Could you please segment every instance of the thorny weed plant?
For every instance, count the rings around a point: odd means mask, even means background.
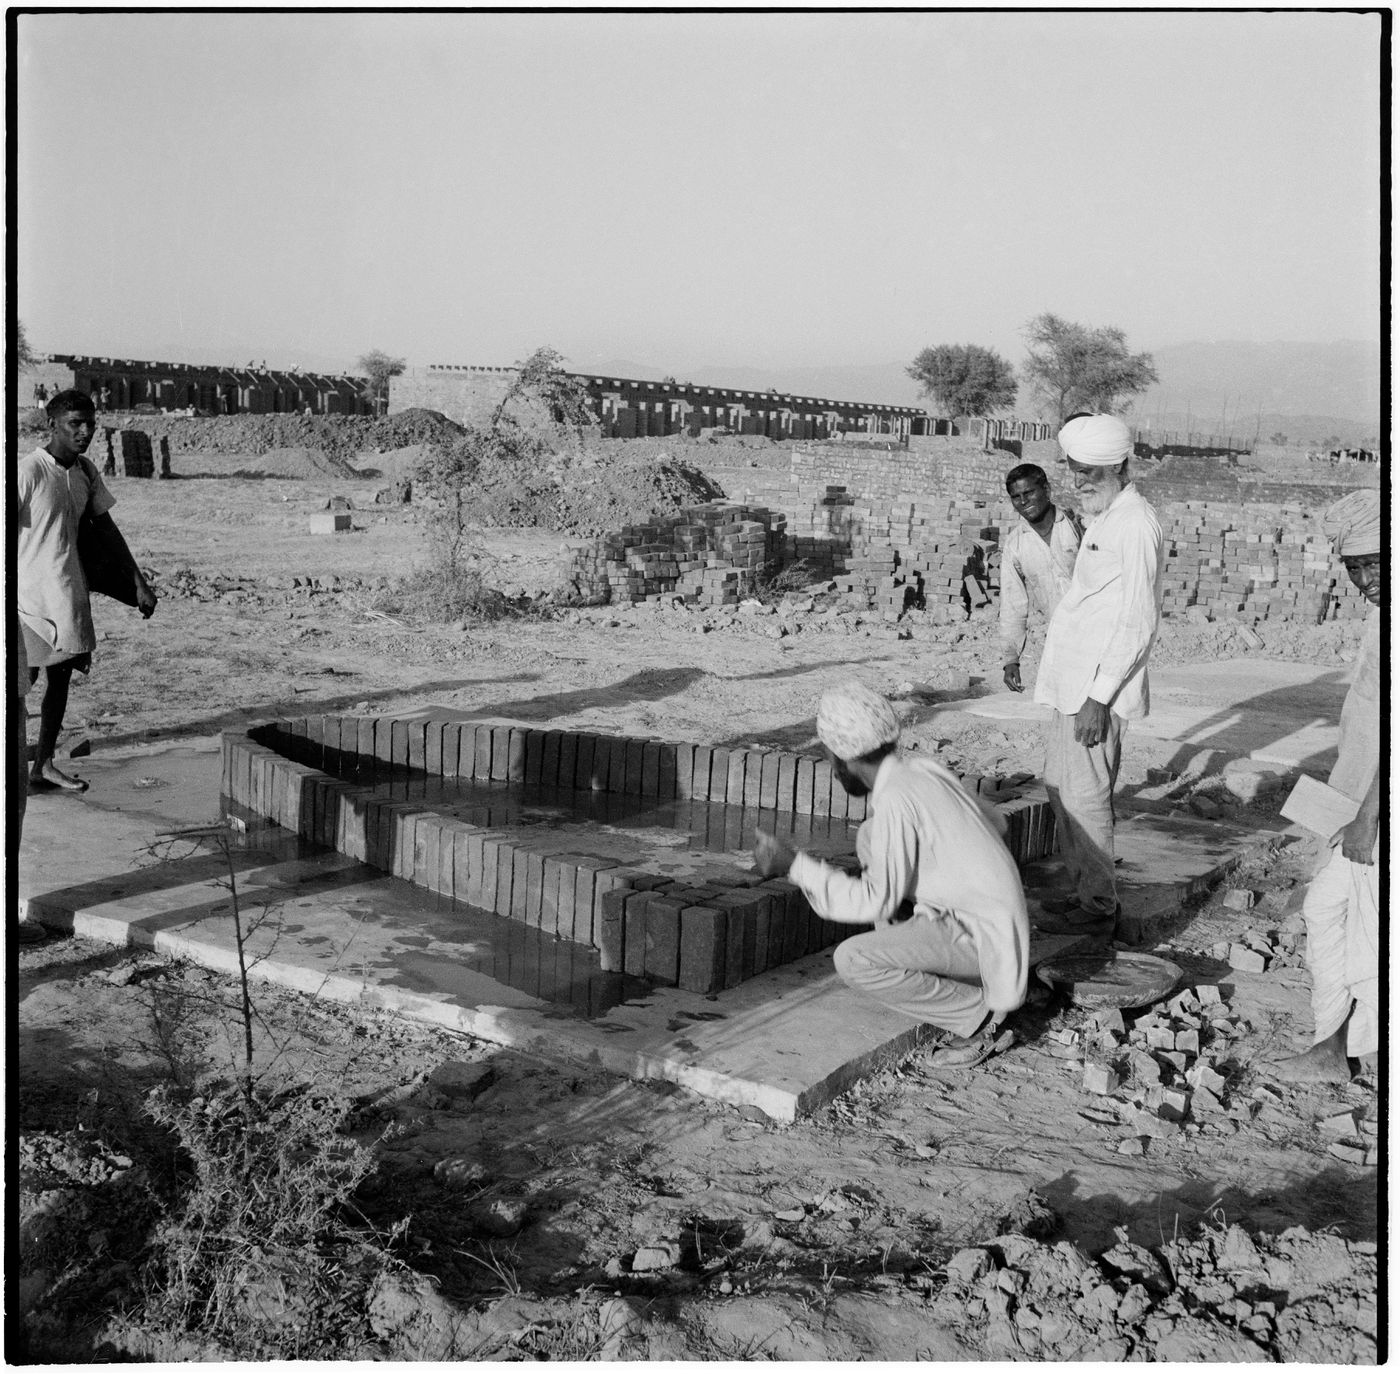
[[[135,1329],[152,1336],[201,1336],[242,1357],[329,1357],[355,1349],[364,1338],[369,1292],[382,1273],[399,1266],[392,1253],[408,1223],[403,1221],[386,1235],[376,1234],[354,1203],[356,1192],[375,1168],[374,1150],[351,1139],[344,1129],[354,1105],[341,1093],[282,1088],[255,1067],[252,937],[269,917],[269,907],[250,921],[242,908],[231,831],[216,824],[166,834],[163,858],[183,844],[211,844],[226,868],[238,972],[237,1020],[241,1035],[240,1058],[232,1080],[213,1080],[203,1087],[191,1081],[181,1039],[189,1009],[170,1001],[155,1035],[164,1039],[173,1079],[147,1094],[147,1114],[179,1142],[185,1164],[173,1197],[155,1229],[144,1275],[145,1308],[130,1320]]]

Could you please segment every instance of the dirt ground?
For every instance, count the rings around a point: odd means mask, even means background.
[[[981,1359],[985,1358],[1374,1361],[1377,1355],[1377,1172],[1358,1163],[1377,1142],[1377,1082],[1299,1089],[1271,1084],[1266,1062],[1307,1041],[1311,1029],[1297,909],[1317,851],[1303,840],[1274,849],[1228,880],[1258,899],[1242,912],[1214,893],[1160,928],[1158,949],[1222,1000],[1182,1004],[1175,1028],[1200,1027],[1200,1053],[1219,1076],[1218,1109],[1171,1121],[1127,1022],[1120,1037],[1040,987],[1024,1012],[1021,1044],[977,1070],[940,1070],[926,1054],[891,1064],[811,1119],[787,1126],[662,1085],[631,1083],[271,989],[258,992],[258,1061],[280,1080],[352,1097],[355,1133],[378,1159],[356,1202],[376,1225],[410,1218],[396,1243],[405,1271],[375,1299],[358,1354],[404,1358]],[[807,744],[820,690],[851,671],[902,698],[911,744],[978,771],[1038,770],[1039,732],[980,720],[939,735],[926,720],[937,689],[966,672],[978,691],[999,676],[989,612],[957,627],[890,626],[861,616],[602,608],[468,626],[415,626],[376,609],[386,588],[424,557],[424,532],[412,509],[374,505],[378,479],[235,479],[236,455],[172,483],[114,479],[118,520],[163,596],[153,620],[103,602],[93,674],[76,682],[62,749],[211,734],[259,717],[444,703],[478,716],[718,743]],[[167,1145],[135,1105],[182,1054],[204,1075],[228,1070],[238,1041],[233,986],[212,973],[70,938],[19,951],[17,1062],[11,1065],[11,1134],[18,1137],[24,1262],[10,1311],[26,1313],[31,1358],[151,1356],[112,1337],[111,1316],[135,1302],[146,1215],[131,1197]],[[560,535],[495,529],[476,536],[486,581],[526,599],[555,586]],[[1265,654],[1346,661],[1355,631],[1330,625],[1310,634],[1264,628]],[[1164,626],[1161,659],[1188,663],[1239,651],[1233,627]],[[1130,736],[1122,783],[1140,784],[1173,746]],[[307,519],[336,495],[352,501],[355,532],[312,536]],[[1108,1095],[1084,1089],[1084,1062],[1119,1062],[1124,1082]],[[1269,953],[1264,973],[1231,968],[1223,947],[1247,940]]]

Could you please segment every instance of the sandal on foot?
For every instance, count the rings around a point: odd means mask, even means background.
[[[985,1032],[965,1042],[948,1046],[939,1050],[933,1062],[938,1067],[971,1068],[976,1067],[995,1055],[1003,1052],[1016,1042],[1015,1032],[1009,1029],[1003,1029],[999,1033]]]

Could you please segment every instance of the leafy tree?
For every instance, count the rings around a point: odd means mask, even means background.
[[[941,345],[923,349],[906,371],[943,412],[952,417],[981,417],[1014,404],[1017,392],[1015,373],[1010,363],[989,348],[970,345]]]
[[[1270,436],[1269,442],[1274,445],[1283,446],[1288,444],[1288,436],[1281,431],[1277,431]]]
[[[1125,402],[1159,380],[1150,353],[1130,354],[1123,330],[1111,327],[1095,328],[1073,323],[1048,312],[1033,318],[1026,327],[1028,354],[1022,375],[1041,411],[1060,421],[1073,412],[1112,413],[1124,407]]]
[[[17,321],[16,326],[15,353],[16,363],[19,368],[26,368],[35,366],[39,361],[38,355],[34,352],[28,343],[25,328],[22,321]]]
[[[367,379],[362,388],[364,395],[373,402],[376,415],[381,414],[388,397],[390,379],[404,373],[406,363],[404,359],[392,357],[379,350],[372,350],[357,360],[357,365],[361,371],[367,374]]]

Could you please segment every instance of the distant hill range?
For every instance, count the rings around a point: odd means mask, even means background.
[[[1329,440],[1344,445],[1375,444],[1380,428],[1380,353],[1378,345],[1359,342],[1295,343],[1199,342],[1151,348],[1161,382],[1139,398],[1130,419],[1165,432],[1191,430],[1253,438],[1257,426],[1263,440],[1282,433],[1290,443],[1317,446]],[[707,366],[680,373],[637,361],[613,359],[602,362],[570,360],[571,369],[653,381],[674,374],[679,381],[760,391],[771,389],[822,398],[924,406],[927,400],[899,362],[854,366],[764,368]]]

